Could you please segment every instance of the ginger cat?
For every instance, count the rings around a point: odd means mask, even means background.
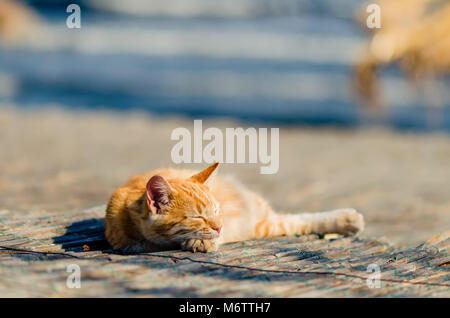
[[[105,221],[106,238],[113,248],[130,252],[149,251],[180,247],[184,250],[196,252],[205,252],[216,251],[221,243],[258,238],[265,238],[286,235],[318,233],[339,233],[345,235],[353,235],[363,230],[364,225],[363,216],[351,208],[319,213],[287,214],[276,213],[262,197],[250,191],[235,181],[214,176],[220,164],[216,163],[198,173],[188,170],[166,169],[155,170],[139,176],[132,177],[126,185],[117,189],[111,198],[107,207]]]

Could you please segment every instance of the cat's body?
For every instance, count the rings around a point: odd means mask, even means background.
[[[111,198],[106,211],[105,223],[106,237],[114,249],[133,251],[157,250],[163,248],[182,248],[186,250],[206,252],[216,250],[221,243],[245,240],[249,239],[287,235],[316,233],[320,234],[337,233],[349,235],[361,232],[364,226],[362,215],[351,209],[344,209],[327,212],[316,213],[286,214],[276,213],[262,197],[250,191],[232,179],[213,177],[218,165],[216,164],[199,173],[190,170],[162,169],[131,178],[126,185],[116,190]]]

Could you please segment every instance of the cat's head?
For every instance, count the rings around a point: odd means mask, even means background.
[[[190,239],[207,239],[209,240],[218,238],[222,228],[222,213],[219,204],[212,194],[209,187],[214,176],[219,164],[215,163],[204,170],[186,179],[166,179],[158,175],[152,177],[147,184],[147,205],[149,212],[149,221],[152,228],[152,232],[156,232],[159,236],[171,242],[181,242]]]

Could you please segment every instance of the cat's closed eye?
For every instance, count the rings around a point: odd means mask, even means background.
[[[205,222],[207,221],[206,218],[205,218],[202,216],[194,216],[190,218],[192,219],[201,220]]]

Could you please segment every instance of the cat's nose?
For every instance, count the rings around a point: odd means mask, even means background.
[[[220,235],[221,227],[213,227],[212,229],[219,233]]]

